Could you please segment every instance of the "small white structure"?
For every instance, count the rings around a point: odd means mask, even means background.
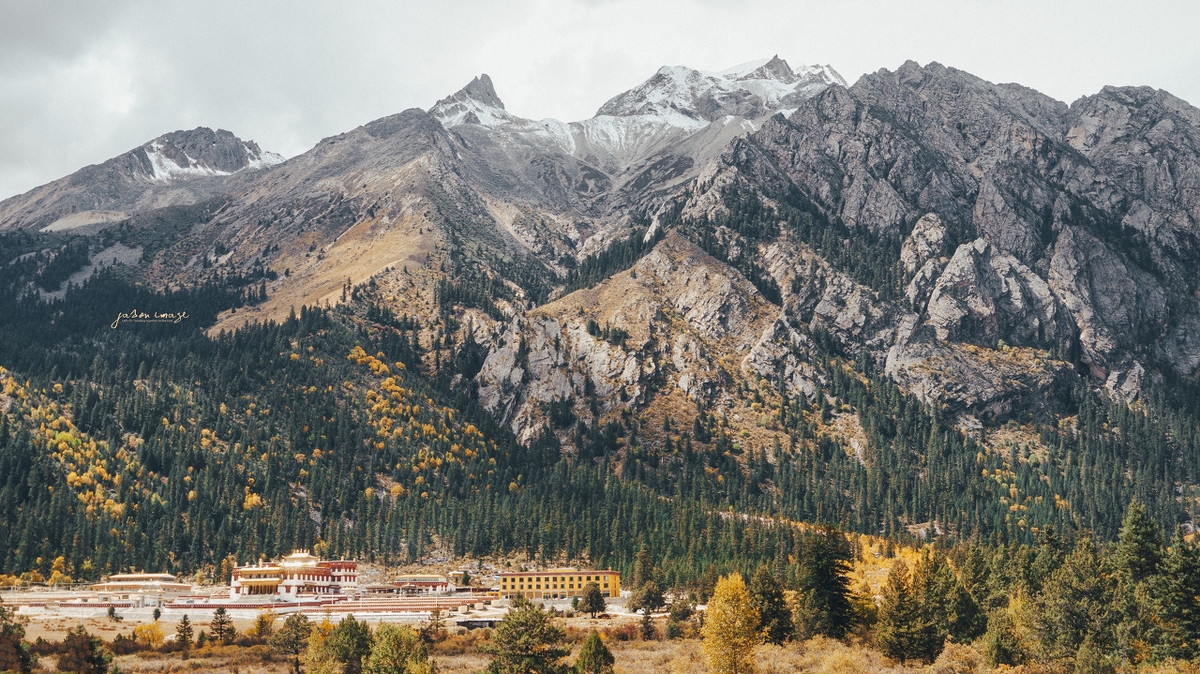
[[[134,606],[160,606],[167,600],[191,593],[194,589],[191,584],[178,582],[175,575],[167,573],[125,573],[110,575],[107,581],[91,585],[91,589],[96,595],[96,600],[100,602],[129,602]]]

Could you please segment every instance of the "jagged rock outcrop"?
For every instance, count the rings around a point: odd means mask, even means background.
[[[600,419],[645,406],[651,399],[675,396],[688,401],[721,402],[733,381],[758,375],[777,383],[779,376],[796,394],[815,395],[818,373],[801,358],[807,340],[775,307],[762,300],[749,282],[678,235],[670,234],[632,268],[588,289],[577,291],[512,322],[476,378],[481,404],[509,424],[521,439],[534,438],[548,423],[546,410],[551,402],[569,400],[580,418],[589,418],[593,403]]]
[[[946,240],[946,229],[940,218],[934,213],[927,213],[918,220],[902,245],[900,253],[900,259],[904,267],[906,275],[912,275],[930,260],[940,257],[943,251]]]
[[[896,287],[868,287],[824,274],[778,273],[768,246],[748,240],[736,246],[757,248],[757,263],[771,272],[804,326],[826,331],[848,350],[865,349],[899,381],[932,402],[993,413],[1021,408],[994,388],[1009,380],[1029,400],[1061,388],[1067,368],[1033,368],[1048,375],[1021,379],[1018,366],[983,367],[975,349],[1005,344],[1029,348],[1057,362],[1070,362],[1121,397],[1130,398],[1156,366],[1191,377],[1200,365],[1198,282],[1192,270],[1199,263],[1200,111],[1160,90],[1111,87],[1068,106],[1018,85],[996,85],[937,63],[922,67],[910,61],[897,70],[867,74],[850,88],[832,87],[801,103],[791,118],[768,120],[760,130],[736,141],[685,195],[684,218],[721,217],[726,195],[755,193],[764,201],[820,214],[834,226],[846,227],[842,245],[867,258],[891,240],[899,244],[896,275],[876,274],[872,278],[899,278],[903,297],[895,299]],[[930,362],[950,372],[933,377]]]
[[[1046,282],[1011,255],[1002,252],[983,239],[960,246],[938,277],[925,308],[926,321],[940,341],[973,342],[991,346],[1002,340],[1015,345],[1067,344],[1072,337],[1072,325],[1061,317],[1057,300]]]

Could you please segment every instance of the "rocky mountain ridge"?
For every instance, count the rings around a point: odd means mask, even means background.
[[[251,320],[280,319],[299,304],[339,304],[350,288],[373,280],[392,311],[472,338],[485,354],[472,385],[484,405],[527,441],[556,424],[549,410],[591,421],[654,409],[662,401],[731,409],[734,390],[759,381],[819,405],[826,374],[817,369],[814,349],[835,349],[886,375],[929,405],[972,422],[1057,415],[1065,390],[1094,385],[1125,401],[1166,379],[1191,379],[1200,365],[1200,301],[1195,277],[1200,191],[1200,111],[1169,94],[1145,88],[1109,88],[1068,105],[1016,84],[995,84],[935,63],[869,73],[850,86],[828,67],[793,69],[777,57],[720,74],[670,67],[604,104],[590,121],[525,120],[509,113],[485,74],[426,111],[411,109],[324,140],[310,151],[266,171],[251,170],[271,161],[252,144],[214,145],[211,157],[178,139],[147,144],[130,174],[154,191],[187,185],[191,197],[121,222],[143,232],[165,219],[189,225],[146,262],[146,277],[168,283],[197,282],[219,272],[277,271],[260,306],[222,317],[218,330]],[[591,282],[573,282],[586,262],[610,267]],[[631,236],[646,248],[618,265],[615,250],[633,250]],[[30,226],[8,206],[2,227]],[[207,195],[216,199],[201,210],[179,210]]]
[[[199,127],[191,130],[170,132],[100,164],[86,167],[71,175],[0,202],[0,230],[68,231],[83,227],[116,223],[135,215],[166,207],[193,204],[235,189],[252,175],[283,162],[283,156],[262,149],[253,141],[243,141],[228,131]]]

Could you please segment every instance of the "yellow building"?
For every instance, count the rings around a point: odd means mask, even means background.
[[[522,595],[530,599],[556,599],[582,596],[585,585],[591,582],[596,583],[603,597],[620,597],[619,573],[615,571],[606,571],[567,569],[553,569],[543,571],[535,571],[499,574],[500,584],[500,595],[505,598]]]

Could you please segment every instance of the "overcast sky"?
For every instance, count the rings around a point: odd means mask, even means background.
[[[1192,103],[1200,104],[1200,4],[1192,0],[689,0],[464,0],[416,1],[217,0],[0,0],[0,198],[5,198],[129,150],[167,131],[204,126],[226,129],[289,157],[307,150],[320,139],[409,107],[427,108],[483,72],[489,73],[509,111],[524,117],[571,121],[590,117],[606,99],[645,80],[664,64],[716,70],[776,53],[792,64],[829,63],[851,83],[861,74],[883,68],[893,69],[909,59],[958,67],[995,82],[1016,81],[1068,102],[1108,84],[1143,84],[1165,89]]]

